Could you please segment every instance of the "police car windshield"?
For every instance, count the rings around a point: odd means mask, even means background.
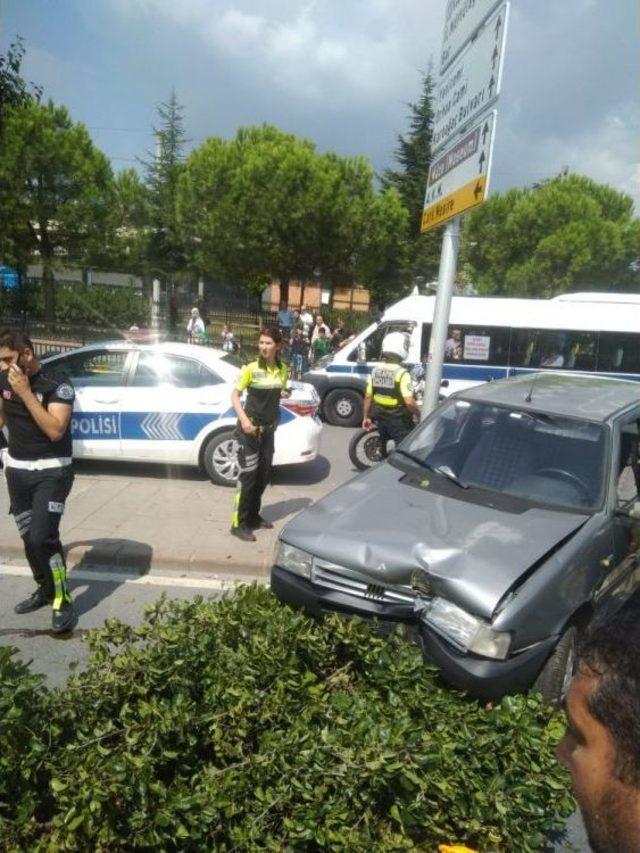
[[[463,484],[528,500],[535,504],[580,510],[593,509],[600,503],[603,483],[605,437],[603,428],[597,424],[549,414],[540,414],[476,402],[451,399],[402,443],[401,449],[423,464],[441,471],[449,471]]]

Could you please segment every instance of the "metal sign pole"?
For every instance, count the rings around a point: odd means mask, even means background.
[[[460,221],[458,216],[447,223],[443,237],[438,280],[438,286],[426,368],[425,390],[421,415],[422,421],[437,406],[441,384],[445,342],[447,338],[451,300],[455,281],[460,232]]]

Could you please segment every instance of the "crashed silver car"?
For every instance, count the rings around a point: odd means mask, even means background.
[[[595,377],[543,373],[508,379],[470,389],[448,398],[381,464],[351,480],[296,517],[282,530],[271,574],[271,588],[277,597],[316,615],[332,610],[414,625],[426,659],[436,662],[448,682],[485,700],[535,687],[550,701],[560,698],[572,673],[576,636],[596,614],[617,610],[640,585],[638,558],[638,437],[640,417],[640,386],[634,382]]]

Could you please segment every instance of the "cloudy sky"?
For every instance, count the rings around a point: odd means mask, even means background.
[[[186,130],[192,147],[211,135],[231,137],[239,126],[267,122],[313,140],[320,150],[334,150],[343,155],[367,154],[377,172],[392,164],[396,133],[406,130],[407,102],[419,96],[420,76],[439,55],[445,0],[165,0],[0,0],[0,51],[19,33],[26,41],[25,76],[42,84],[46,95],[67,105],[74,118],[85,123],[116,169],[131,166],[152,147],[151,127],[155,119],[155,104],[165,100],[173,87],[185,108]],[[640,52],[638,48],[640,5],[637,0],[512,0],[492,177],[494,191],[522,185],[556,174],[565,166],[632,194],[640,211]]]

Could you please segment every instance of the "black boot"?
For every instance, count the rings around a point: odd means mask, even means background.
[[[258,516],[255,520],[251,522],[250,527],[253,529],[273,529],[274,525],[270,522],[265,519],[261,516]]]
[[[241,526],[236,527],[232,527],[230,531],[232,535],[244,541],[249,542],[255,542],[256,538],[255,536],[249,527]]]
[[[69,631],[75,626],[77,619],[72,601],[69,600],[64,603],[61,608],[52,610],[52,631],[55,633],[63,633]]]
[[[14,612],[21,615],[32,612],[43,607],[51,604],[53,600],[53,594],[48,592],[40,585],[31,595],[29,598],[18,603],[14,608]]]

